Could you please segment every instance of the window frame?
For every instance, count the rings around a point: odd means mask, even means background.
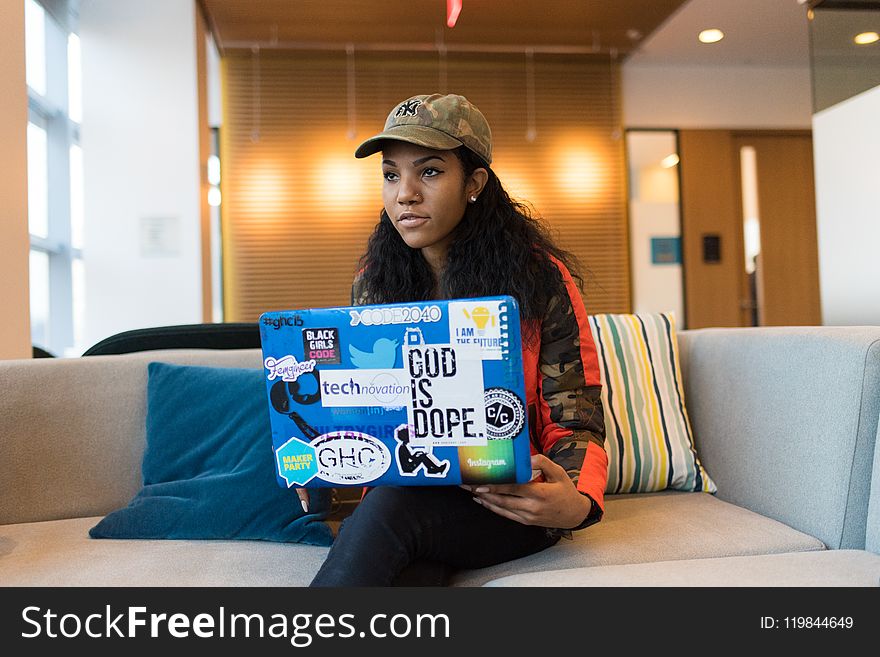
[[[74,324],[73,260],[83,260],[83,249],[72,245],[72,226],[70,154],[71,147],[80,145],[80,125],[70,118],[68,105],[69,93],[68,46],[71,33],[76,33],[75,20],[78,0],[64,0],[47,3],[43,0],[33,0],[44,12],[44,35],[46,70],[46,94],[41,94],[28,84],[28,121],[46,130],[47,155],[48,223],[47,237],[43,237],[29,232],[31,252],[46,253],[49,258],[49,312],[45,342],[37,345],[59,356],[73,355],[74,350],[83,346],[77,345]],[[60,21],[58,13],[63,12]]]

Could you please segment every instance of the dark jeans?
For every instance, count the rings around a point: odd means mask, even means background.
[[[385,586],[404,583],[410,585],[442,585],[448,572],[453,569],[480,568],[536,553],[556,543],[559,534],[541,527],[527,526],[495,514],[474,502],[470,493],[455,486],[431,487],[379,487],[369,491],[349,518],[344,521],[324,563],[310,586]]]

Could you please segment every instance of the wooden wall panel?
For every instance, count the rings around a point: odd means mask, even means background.
[[[815,195],[811,134],[772,135],[750,134],[736,137],[736,148],[747,145],[754,147],[756,151],[761,242],[760,264],[758,269],[760,290],[759,324],[765,326],[821,325]]]
[[[449,53],[445,67],[438,67],[437,54],[402,54],[358,53],[351,62],[343,52],[228,51],[223,59],[224,124],[221,133],[224,300],[226,321],[254,321],[264,310],[346,304],[356,264],[382,207],[379,158],[355,159],[352,153],[359,142],[380,130],[393,104],[409,96],[444,89],[465,95],[486,114],[495,135],[495,170],[512,195],[530,201],[556,232],[562,246],[575,253],[590,272],[585,295],[589,312],[630,312],[630,300],[623,141],[620,130],[619,68],[587,56],[534,55],[534,140],[528,140],[525,56]],[[353,63],[354,79],[347,75]]]
[[[199,165],[200,179],[200,240],[202,295],[202,321],[209,324],[212,320],[212,264],[210,207],[208,201],[209,184],[207,174],[207,168],[211,150],[211,131],[208,116],[207,46],[206,39],[208,30],[204,15],[198,4],[194,4],[196,32],[196,48],[198,100]]]
[[[742,305],[745,278],[739,176],[739,159],[728,130],[683,130],[679,136],[684,284],[685,292],[685,307],[688,328],[719,326],[737,327],[745,325]],[[719,235],[721,242],[721,260],[716,263],[703,262],[703,239],[705,235]]]

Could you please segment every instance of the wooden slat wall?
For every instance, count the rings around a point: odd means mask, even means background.
[[[355,58],[355,104],[349,105],[346,53],[252,52],[231,51],[223,58],[224,122],[221,135],[225,320],[254,321],[262,311],[347,304],[355,266],[382,207],[379,157],[356,160],[352,153],[359,142],[380,130],[393,104],[414,94],[437,92],[441,83],[437,55],[358,53]],[[557,233],[561,245],[576,254],[590,272],[584,294],[589,312],[630,312],[630,298],[623,141],[620,136],[619,70],[605,61],[583,56],[534,55],[536,140],[527,141],[526,65],[524,55],[448,54],[445,70],[446,90],[465,95],[483,111],[492,126],[495,143],[494,168],[512,195],[530,201]]]

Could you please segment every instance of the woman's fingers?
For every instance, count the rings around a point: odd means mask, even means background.
[[[535,506],[535,501],[529,498],[512,495],[489,493],[482,493],[476,495],[480,500],[490,502],[494,507],[504,508],[517,513],[529,513],[533,511]]]
[[[308,490],[303,488],[296,488],[296,493],[300,499],[302,508],[305,513],[309,513],[309,497]]]
[[[531,524],[526,518],[513,510],[503,506],[496,505],[484,496],[476,496],[472,499],[480,505],[497,514],[525,525]]]

